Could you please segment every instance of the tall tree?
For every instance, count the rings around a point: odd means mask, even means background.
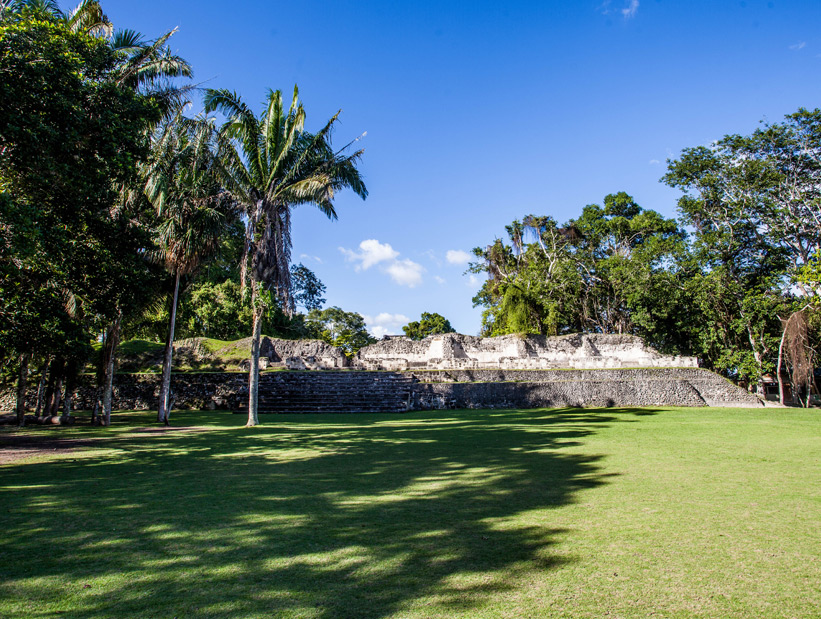
[[[0,313],[0,337],[3,350],[24,354],[39,346],[63,356],[79,342],[88,343],[102,321],[114,319],[114,291],[137,289],[145,272],[139,253],[145,239],[131,218],[115,208],[117,185],[133,181],[136,164],[146,153],[145,126],[159,115],[153,100],[109,79],[118,62],[107,42],[71,30],[66,24],[45,14],[4,13],[0,31],[0,126],[0,211],[4,240],[0,265],[0,295],[5,309]]]
[[[413,340],[421,340],[431,335],[437,334],[456,333],[449,321],[443,316],[437,313],[422,312],[421,317],[419,321],[412,321],[402,327],[403,331],[407,337]]]
[[[488,274],[488,278],[474,300],[475,305],[484,305],[483,332],[490,335],[510,333],[532,333],[551,335],[573,332],[630,333],[642,335],[663,348],[668,348],[669,332],[663,320],[672,313],[666,307],[670,295],[662,291],[669,278],[665,269],[682,243],[684,235],[674,220],[664,218],[654,211],[642,209],[626,192],[605,196],[604,206],[588,205],[580,217],[560,227],[552,218],[530,215],[506,227],[509,243],[498,240],[486,248],[473,249],[478,260],[469,267],[472,272]]]
[[[338,307],[331,307],[323,310],[317,309],[310,311],[306,319],[306,326],[311,337],[322,340],[332,345],[340,348],[349,356],[354,355],[361,348],[377,341],[367,331],[364,319],[361,315],[355,312],[347,312]]]
[[[226,154],[225,165],[230,174],[225,184],[243,206],[247,220],[244,258],[242,263],[243,283],[250,280],[254,314],[251,368],[249,378],[249,426],[258,425],[259,346],[264,309],[272,303],[271,297],[277,298],[290,313],[294,308],[290,279],[291,209],[301,204],[313,204],[331,220],[337,217],[333,202],[336,192],[348,187],[364,199],[368,193],[356,165],[363,151],[347,152],[351,144],[336,152],[330,145],[331,131],[340,113],[335,114],[315,135],[304,130],[305,113],[295,87],[290,107],[286,110],[281,91],[269,91],[265,109],[257,118],[237,94],[224,90],[207,90],[205,97],[206,112],[221,111],[227,118],[221,133],[234,143],[236,150]]]
[[[686,286],[687,295],[697,312],[698,320],[687,326],[698,354],[707,366],[731,376],[756,382],[763,374],[772,370],[775,353],[778,346],[779,314],[783,312],[785,277],[789,264],[788,250],[777,235],[768,234],[761,218],[767,202],[766,195],[775,178],[765,159],[741,155],[752,144],[741,136],[728,136],[711,148],[702,146],[685,149],[679,158],[668,162],[668,171],[662,181],[685,192],[678,203],[683,222],[692,228],[690,253],[683,266],[691,274]]]
[[[212,121],[204,119],[191,120],[178,116],[164,126],[155,141],[151,157],[144,171],[147,180],[145,192],[156,212],[159,221],[157,226],[158,256],[171,275],[174,283],[169,304],[169,319],[158,409],[158,421],[168,424],[171,373],[176,316],[181,277],[192,274],[206,257],[217,250],[222,236],[234,211],[234,202],[229,193],[222,189],[220,181],[224,176],[219,149],[219,138]]]

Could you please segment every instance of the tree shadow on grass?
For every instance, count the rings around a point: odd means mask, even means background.
[[[386,617],[401,611],[439,617],[478,611],[501,596],[514,595],[518,581],[535,571],[551,570],[573,560],[552,547],[569,532],[551,522],[551,509],[574,502],[578,494],[608,482],[599,456],[570,450],[603,425],[628,422],[640,409],[609,409],[534,411],[453,411],[404,415],[266,416],[263,426],[250,429],[227,427],[198,432],[130,433],[68,458],[3,467],[0,485],[6,531],[0,543],[0,603],[24,616],[140,617],[199,616],[240,617]],[[233,425],[244,420],[226,415],[220,422]],[[214,414],[185,419],[214,419]]]

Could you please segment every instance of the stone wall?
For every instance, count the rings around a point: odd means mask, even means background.
[[[268,361],[263,365],[286,367],[290,369],[337,369],[348,367],[349,361],[341,349],[333,346],[321,340],[286,340],[263,337],[260,346],[260,356]]]
[[[364,369],[400,371],[418,369],[481,369],[485,368],[524,369],[576,368],[583,369],[609,368],[698,367],[696,358],[666,356],[647,346],[639,337],[627,335],[593,334],[577,334],[557,337],[508,335],[489,338],[474,337],[457,334],[442,334],[415,341],[401,337],[388,338],[362,349],[351,361],[351,366]]]
[[[700,368],[649,368],[644,369],[576,370],[460,370],[407,372],[420,382],[413,389],[413,408],[424,409],[455,408],[498,408],[642,406],[697,406],[758,407],[763,405],[757,397],[715,373]]]
[[[248,395],[248,375],[243,373],[215,372],[213,373],[198,373],[172,374],[172,392],[174,399],[173,407],[184,409],[236,409],[243,398],[247,400]],[[112,397],[114,409],[141,410],[151,410],[157,407],[161,377],[157,374],[139,374],[117,373],[115,377]],[[84,375],[79,378],[72,405],[73,410],[89,410],[93,408],[95,393],[95,378],[91,375]],[[16,396],[12,389],[0,395],[0,410],[10,411],[14,409]],[[36,409],[36,393],[37,385],[31,385],[27,399],[27,407],[31,410]]]
[[[456,408],[504,408],[632,406],[718,406],[753,407],[762,405],[758,398],[712,372],[696,368],[647,368],[643,369],[571,370],[465,370],[415,371],[400,373],[382,372],[387,376],[411,377],[409,410]],[[172,375],[172,391],[175,397],[174,408],[238,410],[247,400],[247,373],[188,373]],[[156,407],[161,376],[153,374],[116,374],[112,405],[117,409],[148,410]],[[74,403],[75,410],[89,410],[93,405],[93,376],[83,376]],[[13,410],[15,393],[8,391],[0,397],[0,410]],[[351,374],[353,379],[361,372],[309,373],[319,379],[325,374],[329,380]],[[28,405],[32,410],[35,406],[35,388],[31,389]],[[299,373],[284,372],[280,378],[298,378]]]

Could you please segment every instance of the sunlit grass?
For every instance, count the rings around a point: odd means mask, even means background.
[[[821,414],[802,410],[665,409],[564,409],[555,411],[443,411],[403,415],[269,416],[256,428],[242,428],[243,418],[224,413],[175,412],[171,419],[186,428],[156,433],[151,413],[120,413],[111,428],[41,427],[6,432],[82,441],[72,452],[44,453],[0,467],[0,506],[4,531],[0,539],[0,617],[403,617],[815,617],[821,601]]]

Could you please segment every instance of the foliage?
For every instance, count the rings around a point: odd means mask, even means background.
[[[690,277],[685,288],[697,309],[698,321],[690,323],[689,332],[696,352],[710,366],[729,375],[756,381],[763,374],[774,370],[781,327],[779,315],[788,315],[798,300],[792,297],[791,284],[801,287],[801,277],[821,236],[812,230],[811,219],[801,225],[795,220],[806,215],[804,207],[812,208],[812,200],[804,201],[810,188],[800,185],[815,182],[814,164],[796,152],[802,148],[796,123],[818,115],[801,111],[781,125],[769,125],[749,136],[729,135],[712,146],[685,149],[679,159],[670,161],[664,182],[683,191],[679,204],[683,222],[694,229],[687,268]],[[782,197],[799,195],[802,207]],[[812,287],[804,287],[802,294],[812,293]]]
[[[364,318],[360,314],[353,312],[346,312],[337,307],[331,307],[324,310],[311,310],[305,320],[305,326],[310,337],[322,340],[332,345],[340,348],[349,356],[353,355],[361,348],[377,341],[366,330]]]
[[[225,174],[222,168],[221,147],[213,122],[205,119],[190,119],[177,115],[160,129],[153,143],[150,158],[141,171],[145,180],[145,194],[155,210],[157,218],[156,232],[159,248],[156,258],[174,275],[187,275],[195,271],[206,257],[219,249],[222,237],[235,215],[236,207],[229,193],[223,190],[221,181]]]
[[[215,256],[205,262],[196,277],[183,279],[175,339],[202,337],[224,340],[234,340],[246,337],[252,328],[253,318],[250,293],[247,289],[243,292],[241,285],[233,276],[237,274],[236,264],[231,268],[230,260],[223,256]],[[305,315],[300,313],[290,316],[272,299],[262,315],[262,332],[271,336],[286,339],[300,339],[308,335],[304,325]],[[125,332],[125,338],[143,338],[161,342],[166,337],[169,314],[167,303],[155,303],[130,322]],[[303,266],[299,272],[300,276],[294,278],[294,297],[324,301],[316,298],[317,291],[326,289],[324,285],[314,273]],[[302,287],[303,281],[309,285],[307,289]]]
[[[153,274],[139,253],[151,242],[132,214],[113,207],[118,197],[115,187],[133,181],[137,162],[147,153],[146,125],[159,117],[154,101],[111,79],[117,68],[117,56],[106,42],[72,30],[60,22],[23,17],[3,21],[0,30],[0,98],[5,102],[0,111],[0,211],[4,240],[0,257],[0,294],[5,302],[0,317],[0,337],[3,351],[37,350],[74,356],[87,347],[94,333],[117,312],[115,298],[137,306],[140,290],[150,285]]]
[[[327,299],[322,297],[326,290],[326,287],[312,271],[300,263],[297,265],[291,265],[290,272],[291,282],[293,290],[293,297],[296,305],[304,308],[309,311],[321,309]]]
[[[684,235],[673,220],[666,219],[654,211],[644,211],[624,192],[606,196],[603,207],[592,205],[585,207],[580,217],[560,227],[551,217],[528,216],[507,226],[509,245],[498,239],[491,247],[473,249],[478,261],[471,264],[470,271],[489,275],[474,301],[474,305],[484,305],[483,333],[490,335],[513,333],[561,334],[570,332],[635,333],[642,335],[663,348],[668,347],[667,334],[660,323],[669,318],[668,297],[660,293],[671,281],[665,267],[680,250]]]
[[[368,195],[364,183],[355,165],[363,151],[345,154],[333,150],[330,143],[330,132],[338,118],[339,112],[315,135],[304,130],[305,113],[295,88],[289,110],[285,108],[281,91],[270,91],[262,114],[257,118],[236,93],[223,90],[206,90],[205,107],[207,112],[220,111],[228,117],[221,131],[224,138],[232,141],[234,149],[225,152],[225,167],[229,173],[225,186],[243,206],[247,218],[244,255],[242,262],[243,282],[247,273],[251,282],[260,282],[280,300],[286,312],[294,312],[290,274],[291,231],[291,209],[302,204],[312,204],[332,220],[337,217],[333,202],[336,192],[348,186],[364,199]]]
[[[413,321],[402,327],[403,331],[407,337],[413,340],[421,340],[428,336],[436,334],[453,333],[455,332],[448,320],[438,313],[433,313],[423,312],[419,321]]]

